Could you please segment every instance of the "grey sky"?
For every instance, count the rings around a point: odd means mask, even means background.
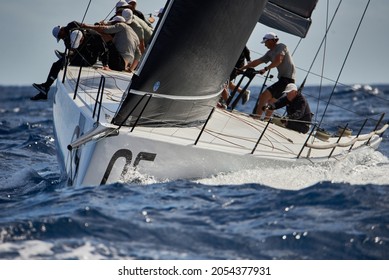
[[[19,0],[17,1],[3,1],[0,12],[1,23],[0,29],[2,41],[0,55],[2,64],[0,70],[0,85],[29,85],[34,82],[41,83],[46,79],[50,66],[56,60],[54,49],[64,50],[63,42],[57,43],[51,33],[52,29],[55,25],[64,25],[73,20],[81,21],[89,0],[33,0]],[[341,83],[349,84],[358,83],[366,84],[379,83],[389,83],[388,72],[389,57],[387,53],[389,42],[389,33],[386,29],[389,25],[389,2],[385,0],[372,0],[361,28],[340,79]],[[368,0],[343,0],[342,4],[328,37],[324,75],[331,80],[336,79],[364,8]],[[308,69],[323,37],[325,29],[326,0],[319,0],[318,5],[312,16],[313,24],[307,38],[303,40],[294,55],[295,64],[301,69]],[[281,42],[286,43],[292,52],[295,48],[299,39],[258,24],[249,40],[248,45],[252,52],[252,60],[266,52],[265,46],[260,44],[262,36],[269,31],[277,32]],[[92,0],[85,22],[92,23],[106,18],[117,1],[111,0]],[[165,4],[165,0],[138,0],[138,7],[144,14],[153,13]],[[321,52],[313,69],[315,73],[320,74],[322,68],[321,63],[324,52]],[[331,17],[339,0],[330,0],[330,17]],[[307,73],[299,69],[296,80],[301,83]],[[317,84],[321,81],[312,74],[308,80],[308,84]],[[259,76],[253,83],[261,84],[263,79]],[[233,40],[232,37],[225,40]],[[323,83],[329,83],[327,79]]]

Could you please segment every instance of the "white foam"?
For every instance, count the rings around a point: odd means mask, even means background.
[[[78,246],[78,247],[61,244],[61,248],[56,248],[54,243],[37,240],[28,240],[26,241],[0,243],[0,254],[16,254],[19,256],[12,258],[22,260],[37,259],[67,259],[90,260],[100,260],[109,258],[112,259],[118,259],[119,255],[115,248],[109,248],[105,245],[100,243],[96,245],[89,241],[86,241]],[[63,252],[56,252],[60,249]]]
[[[141,173],[137,170],[133,169],[129,169],[126,174],[125,177],[120,180],[120,182],[125,183],[129,183],[129,184],[133,183],[136,184],[145,185],[157,183],[159,182],[153,178],[153,177],[145,175]]]
[[[246,170],[225,174],[220,174],[211,178],[198,180],[195,182],[211,185],[233,185],[250,184],[252,183],[266,185],[274,188],[281,189],[296,190],[308,187],[324,181],[330,181],[336,183],[348,183],[354,185],[364,184],[389,185],[389,178],[387,175],[389,164],[389,159],[379,152],[370,150],[367,150],[359,153],[351,154],[341,161],[317,165],[292,166],[287,168],[273,167],[250,170]]]
[[[85,244],[81,245],[80,247],[74,248],[67,247],[65,248],[67,252],[58,254],[57,253],[56,258],[61,259],[68,259],[89,260],[95,260],[106,259],[106,257],[105,257],[100,254],[96,253],[96,249],[102,250],[105,251],[110,251],[102,244],[98,245],[98,249],[94,246],[88,241],[86,241]]]
[[[20,255],[14,259],[20,259],[24,260],[29,259],[33,259],[40,255],[41,259],[44,255],[46,258],[54,255],[54,252],[52,250],[53,246],[51,243],[37,240],[31,240],[27,241],[24,241],[16,243],[4,243],[0,244],[0,253],[11,253],[16,252]]]

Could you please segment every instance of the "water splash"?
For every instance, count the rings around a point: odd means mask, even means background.
[[[237,172],[224,174],[220,174],[211,178],[196,180],[200,183],[212,185],[232,185],[249,184],[254,183],[268,186],[279,189],[293,190],[297,190],[312,186],[320,182],[328,181],[335,183],[348,183],[353,185],[366,184],[389,185],[389,178],[385,175],[389,165],[389,159],[378,151],[367,150],[360,153],[351,154],[345,159],[335,162],[330,162],[323,164],[297,166],[293,166],[285,168],[279,167],[273,167],[249,170],[244,170]]]

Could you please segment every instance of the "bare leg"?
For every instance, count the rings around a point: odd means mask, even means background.
[[[229,84],[229,88],[232,92],[235,88],[237,86],[232,82],[230,80]],[[237,90],[239,93],[242,91],[242,88],[238,87]]]
[[[265,115],[265,119],[269,119],[272,115],[274,111],[272,110],[267,110]],[[267,103],[274,103],[278,100],[272,97]]]
[[[263,112],[262,107],[264,106],[271,100],[272,96],[270,92],[271,91],[266,90],[260,95],[259,102],[257,108],[256,114],[260,117],[261,117]]]
[[[223,100],[227,101],[229,97],[229,93],[227,89],[225,87],[222,92],[221,98],[222,96]]]
[[[131,65],[126,68],[128,70],[126,71],[133,72],[134,72],[136,68],[138,65],[139,62],[136,58]]]
[[[237,91],[240,94],[242,94],[243,91],[243,93],[241,101],[242,101],[242,105],[245,105],[249,100],[250,94],[250,90],[246,89],[244,93],[243,90],[240,86],[239,88],[238,86]],[[229,90],[233,91],[236,87],[236,85],[231,81],[230,81],[228,86],[229,88]]]

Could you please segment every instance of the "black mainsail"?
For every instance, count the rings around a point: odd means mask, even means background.
[[[267,2],[266,0],[198,0],[192,1],[186,0],[171,0],[166,4],[163,17],[155,32],[154,37],[136,75],[134,75],[126,96],[113,121],[117,125],[133,123],[140,116],[137,124],[148,125],[170,125],[174,124],[187,125],[206,120],[211,110],[215,106],[226,81],[251,34]],[[141,99],[146,95],[152,97]]]
[[[318,0],[269,0],[259,20],[259,22],[265,25],[287,33],[295,35],[300,37],[305,38],[309,29],[311,25],[311,16],[313,11],[317,4]]]

